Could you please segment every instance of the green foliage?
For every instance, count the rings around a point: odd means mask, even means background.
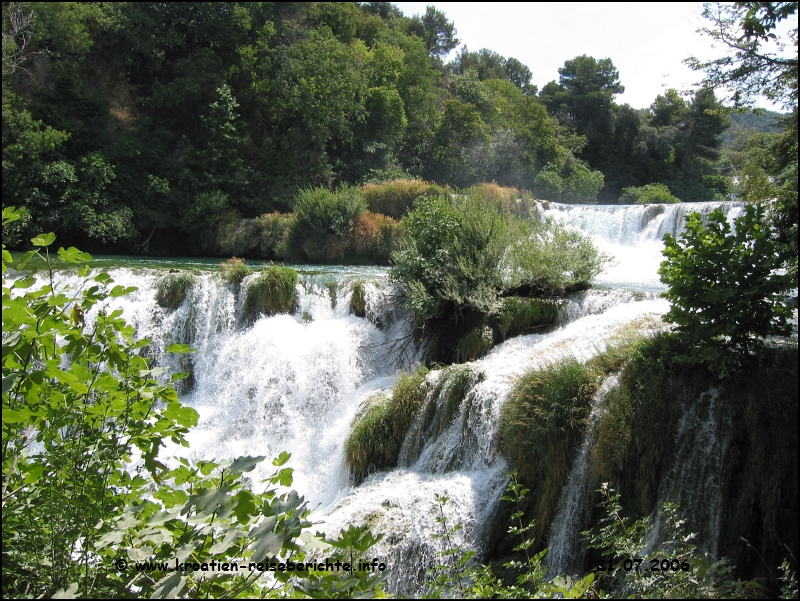
[[[115,285],[106,272],[89,277],[88,255],[73,248],[58,250],[59,261],[76,265],[84,282],[78,289],[54,288],[50,248],[56,236],[47,233],[31,240],[36,248],[15,265],[10,254],[3,248],[3,595],[16,598],[218,597],[311,596],[382,597],[382,577],[372,572],[321,572],[310,569],[269,573],[269,561],[300,564],[323,560],[355,563],[380,539],[362,528],[350,527],[334,539],[308,535],[307,504],[295,491],[278,489],[292,484],[287,452],[272,461],[275,468],[263,493],[250,490],[247,476],[265,457],[241,457],[225,464],[176,458],[169,469],[158,455],[165,438],[187,447],[185,435],[197,422],[197,412],[180,404],[173,386],[157,382],[164,369],[152,369],[138,351],[150,341],[133,341],[134,330],[123,321],[120,311],[107,312],[108,301],[136,290]],[[45,262],[44,283],[22,270],[34,258]],[[20,214],[4,208],[3,222],[13,222]],[[172,344],[167,352],[189,353],[189,346]],[[19,271],[12,280],[5,278],[8,266]],[[135,457],[141,464],[134,470],[130,464]]]
[[[156,295],[157,302],[161,307],[174,310],[181,306],[194,283],[194,277],[191,273],[182,272],[180,273],[171,273],[161,278],[158,284]]]
[[[356,280],[351,287],[351,296],[349,308],[350,313],[358,317],[363,318],[366,316],[366,308],[365,285],[364,280]]]
[[[395,179],[395,180],[376,183],[370,183],[362,186],[360,190],[366,201],[370,211],[386,215],[398,219],[404,216],[412,207],[415,200],[423,195],[441,195],[447,193],[441,187],[416,179]]]
[[[251,319],[256,319],[261,316],[268,316],[283,313],[292,313],[294,309],[296,298],[297,272],[291,268],[281,267],[270,267],[249,283],[245,297],[244,312]]]
[[[440,563],[434,567],[434,575],[430,578],[426,598],[502,598],[522,599],[539,598],[583,598],[594,593],[595,575],[591,572],[582,578],[575,580],[570,576],[560,575],[546,581],[547,569],[543,562],[547,549],[535,554],[530,553],[536,540],[529,534],[535,527],[534,521],[524,525],[523,521],[526,496],[530,491],[518,482],[516,473],[505,472],[509,479],[505,495],[500,499],[514,505],[514,510],[507,532],[510,540],[519,540],[513,551],[523,557],[525,561],[516,559],[502,564],[506,570],[504,579],[497,578],[490,566],[477,564],[474,560],[475,553],[453,543],[454,536],[463,528],[462,522],[450,527],[445,511],[449,498],[436,494],[435,500],[439,515],[436,522],[441,524],[441,532],[433,534],[431,538],[444,541],[444,547],[438,554]],[[514,584],[509,584],[511,575],[515,576]]]
[[[3,546],[4,596],[51,596],[67,588],[84,597],[119,595],[123,589],[100,574],[108,574],[107,566],[98,562],[94,545],[114,530],[112,518],[144,494],[148,479],[157,479],[164,469],[156,457],[165,437],[185,446],[185,434],[197,421],[197,412],[180,404],[173,386],[156,381],[163,369],[152,369],[137,352],[147,341],[134,341],[134,329],[125,323],[119,311],[108,312],[108,301],[136,290],[115,285],[107,273],[98,273],[77,289],[54,287],[49,248],[56,236],[49,234],[32,239],[35,248],[13,267],[20,271],[34,256],[47,264],[44,281],[22,272],[11,281],[6,278],[6,268],[13,265],[10,254],[3,250]],[[88,253],[59,248],[58,259],[77,266],[79,275],[88,278]],[[143,468],[135,475],[127,470],[134,454],[143,458]],[[189,348],[173,344],[168,351],[185,353]],[[17,217],[5,208],[3,221]],[[90,322],[85,315],[91,311],[95,316]]]
[[[312,189],[301,190],[296,197],[294,207],[294,219],[288,232],[286,245],[289,252],[299,258],[312,261],[331,262],[341,259],[344,254],[345,238],[353,229],[358,218],[367,208],[365,200],[357,188],[343,187],[335,192],[321,187]]]
[[[540,196],[549,200],[570,203],[585,203],[594,201],[604,182],[603,174],[574,159],[569,159],[560,166],[549,162],[542,171],[537,174],[534,180],[534,188]]]
[[[344,445],[345,460],[351,475],[357,484],[374,471],[396,466],[400,450],[407,432],[425,397],[424,382],[429,370],[420,366],[413,374],[402,374],[393,390],[391,399],[382,394],[374,395],[361,407],[351,426],[351,431]]]
[[[677,325],[677,332],[688,341],[691,349],[688,358],[693,361],[708,361],[723,373],[734,363],[748,356],[758,345],[763,337],[772,334],[787,335],[790,331],[786,321],[792,312],[782,304],[780,296],[794,285],[791,276],[777,272],[782,263],[782,246],[775,240],[773,227],[765,220],[765,207],[748,205],[743,216],[736,220],[734,233],[720,210],[713,211],[705,226],[698,214],[690,215],[680,242],[669,235],[665,236],[666,247],[663,252],[666,258],[659,270],[662,280],[669,288],[665,295],[671,302],[671,309],[664,318]]]
[[[545,532],[555,512],[561,489],[570,471],[587,423],[591,401],[599,386],[598,374],[590,367],[571,360],[555,366],[529,372],[520,379],[507,402],[503,405],[499,433],[501,451],[519,475],[521,481],[534,492],[528,508],[529,515],[535,515],[537,520],[535,533],[538,537]]]
[[[508,297],[503,300],[503,305],[497,317],[499,335],[501,339],[513,337],[538,326],[551,325],[557,321],[559,314],[559,303],[551,300],[539,299],[530,299],[519,297]]]
[[[623,189],[623,193],[619,199],[619,204],[672,204],[679,203],[680,199],[672,195],[668,185],[655,183],[639,187],[629,187]]]
[[[685,523],[679,516],[679,507],[667,502],[659,512],[660,536],[662,542],[654,548],[648,541],[653,525],[646,517],[633,522],[623,517],[618,494],[605,483],[598,492],[602,495],[600,506],[606,515],[599,521],[598,531],[594,533],[584,532],[591,548],[600,549],[603,558],[616,558],[613,570],[605,570],[600,582],[625,597],[690,598],[715,598],[719,596],[731,598],[747,597],[750,592],[760,587],[754,582],[745,582],[734,580],[731,574],[732,568],[723,560],[717,560],[691,543],[695,535],[686,532]],[[645,548],[649,557],[679,558],[681,569],[670,571],[667,577],[661,571],[644,568],[625,571],[622,558],[643,558]],[[645,566],[648,560],[643,560],[640,565]]]
[[[223,280],[233,285],[238,290],[243,280],[250,272],[249,268],[245,264],[244,260],[234,257],[222,263],[221,268],[221,273]]]

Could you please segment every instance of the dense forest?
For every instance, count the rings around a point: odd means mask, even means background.
[[[528,66],[485,48],[474,52],[463,45],[450,63],[445,58],[459,45],[455,24],[431,6],[424,15],[407,17],[389,3],[145,3],[59,3],[4,3],[3,8],[3,206],[24,207],[29,215],[3,234],[6,242],[16,246],[41,231],[51,231],[90,250],[149,251],[177,254],[224,251],[205,240],[218,225],[274,212],[292,212],[298,190],[415,178],[460,189],[485,181],[530,191],[535,197],[564,202],[602,202],[635,201],[654,183],[672,201],[722,199],[733,190],[734,163],[721,159],[722,137],[732,122],[710,87],[685,96],[669,89],[646,111],[615,103],[615,96],[625,90],[611,59],[580,56],[565,61],[558,80],[537,91]]]

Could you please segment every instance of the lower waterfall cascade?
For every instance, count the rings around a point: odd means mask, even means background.
[[[378,392],[390,395],[393,382],[421,356],[409,356],[400,364],[393,360],[391,343],[409,333],[409,316],[394,304],[395,291],[385,269],[372,267],[300,266],[295,313],[248,320],[243,311],[243,293],[254,274],[237,287],[224,281],[217,270],[197,269],[184,300],[175,310],[159,307],[155,295],[165,268],[117,267],[108,270],[115,283],[138,288],[133,294],[113,301],[138,334],[152,341],[143,351],[171,370],[191,373],[178,387],[183,402],[200,412],[200,424],[189,433],[189,451],[167,444],[162,457],[189,453],[191,457],[221,460],[243,455],[274,457],[284,450],[291,453],[295,489],[309,501],[317,528],[332,536],[350,524],[366,524],[385,538],[371,551],[389,566],[391,591],[414,595],[423,589],[426,568],[436,564],[441,541],[432,536],[442,531],[434,495],[447,496],[447,523],[464,525],[452,542],[481,553],[486,528],[506,488],[508,464],[496,448],[501,409],[522,373],[572,358],[585,362],[602,352],[621,331],[653,332],[665,328],[660,318],[669,308],[657,272],[664,233],[680,236],[690,210],[706,214],[721,207],[730,222],[743,212],[742,202],[709,202],[639,206],[539,205],[538,217],[565,221],[590,234],[599,248],[614,260],[597,279],[595,288],[571,296],[562,306],[558,325],[547,332],[517,336],[497,345],[486,356],[466,364],[470,380],[451,418],[432,425],[424,423],[424,413],[441,411],[449,384],[449,368],[432,370],[426,378],[427,397],[402,446],[398,468],[373,473],[355,487],[344,462],[343,447],[353,421],[369,397]],[[712,389],[684,412],[676,438],[674,467],[662,476],[658,499],[680,502],[703,545],[713,553],[718,552],[723,482],[730,418],[718,409],[720,392]],[[618,374],[605,379],[596,396],[586,432],[547,535],[550,573],[577,573],[584,559],[579,531],[589,528],[594,487],[589,461],[595,416],[602,411],[604,395],[620,383]],[[354,282],[363,282],[367,313],[363,318],[350,313]],[[191,344],[194,354],[174,356],[165,352],[171,342]],[[251,473],[254,484],[267,476],[267,466]],[[60,283],[77,285],[77,276],[59,275]]]

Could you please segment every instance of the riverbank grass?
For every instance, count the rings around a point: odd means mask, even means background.
[[[156,294],[156,301],[162,308],[174,310],[181,306],[185,299],[188,292],[193,285],[195,280],[194,276],[189,273],[181,272],[179,273],[170,273],[165,276],[159,281]]]
[[[298,279],[297,272],[291,268],[281,267],[270,267],[249,283],[245,300],[244,310],[249,319],[255,319],[262,314],[268,316],[283,313],[292,313],[296,302],[296,287]]]

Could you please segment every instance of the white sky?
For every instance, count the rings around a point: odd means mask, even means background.
[[[540,88],[549,81],[558,80],[558,68],[567,60],[583,54],[598,58],[610,58],[618,70],[625,92],[615,98],[619,104],[627,103],[636,108],[648,107],[667,88],[690,89],[703,75],[692,71],[681,62],[692,54],[702,60],[721,56],[723,51],[713,49],[710,38],[695,32],[708,23],[701,17],[702,3],[689,2],[675,3],[642,2],[638,3],[592,2],[559,3],[465,2],[394,2],[408,16],[424,13],[428,4],[432,4],[454,22],[458,39],[472,51],[487,48],[507,57],[515,57],[530,68],[533,74],[532,82]],[[761,103],[764,108],[778,109],[765,100]]]

